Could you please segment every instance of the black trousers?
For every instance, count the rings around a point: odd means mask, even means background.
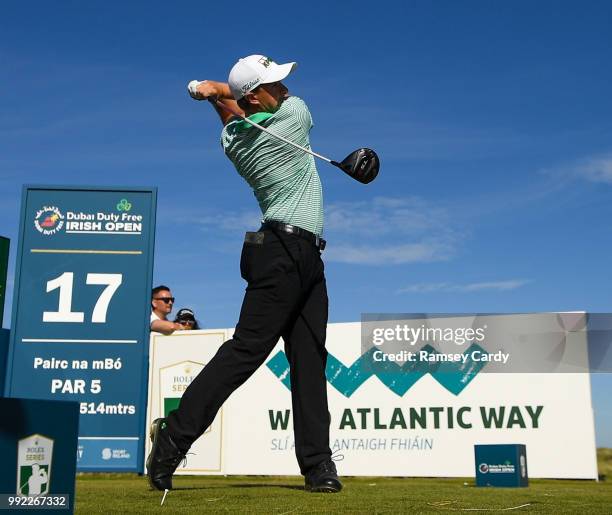
[[[266,229],[256,233],[247,233],[241,256],[241,275],[248,283],[239,318],[233,337],[224,343],[213,358],[192,382],[182,396],[178,409],[168,415],[168,428],[174,441],[184,452],[209,427],[221,406],[234,390],[244,383],[264,361],[282,336],[285,343],[285,350],[290,366],[292,405],[296,455],[302,474],[331,456],[329,445],[329,419],[325,373],[327,354],[325,347],[328,301],[323,263],[318,249],[310,242],[298,236],[275,230]]]

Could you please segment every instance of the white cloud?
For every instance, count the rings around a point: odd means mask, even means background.
[[[511,280],[485,282],[480,282],[464,284],[456,284],[444,282],[436,283],[424,283],[411,285],[401,289],[396,293],[420,293],[443,292],[450,292],[467,293],[486,290],[493,291],[508,291],[517,289],[527,284],[532,281],[525,279],[513,279]]]
[[[261,211],[245,211],[233,213],[225,213],[213,215],[204,215],[194,220],[194,222],[205,230],[216,230],[220,229],[230,231],[240,232],[257,230],[261,222],[262,216]]]
[[[329,204],[325,213],[325,238],[330,241],[325,254],[325,261],[370,265],[392,265],[441,261],[450,259],[454,254],[460,239],[454,222],[445,209],[414,196],[408,197],[376,197],[368,201],[338,202]]]
[[[221,212],[213,214],[206,210],[199,212],[195,210],[177,208],[179,209],[165,209],[162,218],[163,221],[171,224],[189,224],[199,228],[204,231],[215,231],[222,230],[233,234],[248,231],[256,230],[261,222],[262,216],[260,210],[246,210],[235,212]]]
[[[612,156],[602,156],[604,157],[591,158],[580,164],[575,166],[574,171],[577,175],[583,177],[592,182],[597,182],[612,183]]]
[[[448,259],[452,253],[452,249],[448,244],[431,242],[422,242],[418,243],[409,243],[401,245],[383,246],[332,245],[325,254],[325,260],[345,263],[373,265],[391,265],[424,262],[440,261]]]
[[[602,154],[583,158],[570,163],[546,169],[540,170],[540,173],[552,177],[559,185],[565,185],[570,181],[580,179],[598,183],[612,183],[612,154]]]
[[[329,203],[325,209],[324,238],[329,242],[324,254],[325,261],[369,265],[398,265],[410,263],[436,262],[450,259],[455,255],[460,238],[454,221],[446,210],[417,197],[376,197],[365,201]],[[258,210],[245,210],[234,212],[218,212],[213,214],[209,209],[196,210],[179,208],[165,209],[160,219],[168,223],[187,223],[195,225],[205,231],[221,230],[232,238],[238,233],[258,228],[262,215]]]
[[[443,209],[431,205],[417,197],[405,197],[401,198],[389,197],[376,197],[371,200],[365,201],[332,203],[328,205],[325,214],[325,231],[330,234],[338,232],[349,232],[364,235],[397,233],[404,234],[419,234],[428,230],[443,229],[448,221],[448,217]]]

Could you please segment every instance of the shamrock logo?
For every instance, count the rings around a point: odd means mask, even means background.
[[[116,207],[118,211],[123,211],[127,212],[131,210],[132,204],[126,199],[121,199],[119,203],[118,203]]]

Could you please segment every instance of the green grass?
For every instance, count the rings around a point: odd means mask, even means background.
[[[211,477],[179,476],[174,479],[174,490],[169,493],[164,506],[160,507],[161,493],[149,490],[145,477],[128,474],[86,474],[77,476],[76,513],[252,513],[273,514],[338,513],[361,514],[436,513],[447,511],[498,511],[523,505],[530,505],[511,511],[542,513],[612,513],[612,482],[545,480],[531,480],[529,488],[475,488],[473,479],[391,478],[343,478],[345,488],[340,494],[312,494],[304,491],[302,478],[295,477]]]
[[[597,451],[598,471],[599,475],[607,477],[608,482],[612,480],[612,449],[608,448],[598,448]]]

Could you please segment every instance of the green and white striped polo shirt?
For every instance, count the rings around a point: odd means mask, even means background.
[[[322,236],[323,222],[322,188],[313,157],[265,133],[243,121],[236,118],[226,125],[222,131],[221,142],[225,152],[235,166],[238,172],[253,189],[263,215],[263,220],[274,220],[297,226]],[[288,97],[275,113],[257,113],[248,117],[253,121],[306,148],[310,148],[309,132],[313,125],[311,115],[304,101],[297,97]]]

